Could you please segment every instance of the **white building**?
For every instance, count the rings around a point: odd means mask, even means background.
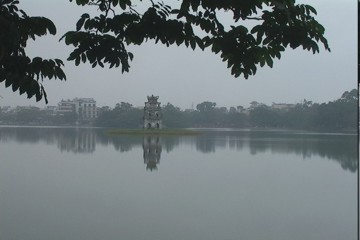
[[[62,100],[58,103],[57,110],[56,109],[57,114],[62,115],[65,113],[74,113],[75,111],[75,106],[73,102],[74,101],[67,99],[69,100]]]
[[[271,107],[273,109],[284,110],[288,110],[296,106],[295,105],[295,104],[278,103],[277,103],[273,103]]]
[[[47,106],[42,110],[45,111],[47,115],[51,115],[54,116],[58,113],[57,112],[58,107],[56,106]]]
[[[96,101],[92,98],[75,98],[73,101],[75,107],[75,111],[77,115],[79,120],[91,120],[96,118],[97,116],[97,112]]]
[[[91,120],[96,118],[97,116],[97,112],[96,101],[92,98],[75,98],[72,100],[62,100],[62,101],[58,103],[57,110],[57,114],[72,113],[76,113],[77,115],[78,120]]]
[[[10,106],[4,106],[0,107],[1,112],[6,113],[8,113],[15,110],[15,108]]]

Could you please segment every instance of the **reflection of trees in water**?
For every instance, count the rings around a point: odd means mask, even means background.
[[[227,143],[230,149],[242,150],[244,146],[248,146],[252,155],[269,151],[273,153],[281,153],[301,155],[305,159],[316,155],[325,158],[338,161],[343,169],[353,172],[357,171],[358,164],[357,157],[357,140],[356,135],[347,135],[315,134],[304,134],[284,132],[280,132],[242,131],[236,132],[224,131],[214,131],[202,136],[197,139],[196,145],[199,151],[206,152],[214,151],[219,146],[224,148],[224,143]]]
[[[166,151],[167,153],[171,152],[174,148],[180,144],[180,137],[170,136],[163,136],[161,137],[162,141],[162,146]]]
[[[77,153],[90,153],[95,151],[96,141],[96,134],[93,129],[87,128],[60,128],[20,127],[2,127],[0,130],[0,141],[8,142],[13,141],[20,143],[30,143],[35,144],[41,142],[52,145],[56,144],[60,151],[74,152]]]
[[[111,136],[104,134],[102,134],[98,141],[105,145],[113,145],[115,149],[121,152],[131,151],[133,147],[138,147],[142,146],[143,150],[143,160],[146,165],[146,169],[152,171],[157,170],[157,166],[160,162],[161,154],[163,148],[168,152],[172,151],[180,142],[179,138],[175,137],[169,137],[151,136],[131,136],[127,135]]]
[[[1,127],[0,130],[0,141],[7,142],[16,141],[14,142],[23,143],[34,143],[34,144],[41,141],[47,144],[54,144],[55,141],[56,143],[56,137],[53,133],[53,129],[45,128],[40,128],[18,127]]]
[[[215,152],[215,145],[216,143],[214,139],[206,137],[200,136],[199,135],[196,139],[196,149],[201,152],[206,153],[210,153]]]
[[[168,152],[172,151],[174,148],[180,144],[180,138],[171,136],[172,137],[166,136],[161,136],[161,138],[158,136],[141,136],[123,135],[119,135],[117,136],[113,135],[109,135],[102,133],[101,135],[99,132],[99,135],[97,139],[99,143],[100,143],[106,146],[107,145],[113,145],[115,149],[121,152],[131,151],[133,147],[143,147],[143,145],[144,139],[149,137],[154,138],[159,138],[162,145],[162,149],[165,149],[167,153]]]
[[[238,139],[236,137],[232,136],[231,135],[228,139],[230,140],[228,140],[229,142],[229,148],[232,149],[242,150],[244,146],[244,141],[238,141]]]
[[[235,148],[239,150],[242,148],[242,143],[238,141],[234,137],[225,135],[217,134],[216,134],[212,132],[208,132],[210,133],[205,133],[200,135],[196,137],[195,142],[196,149],[201,152],[206,153],[210,153],[215,152],[215,150],[220,148],[225,149],[229,144],[229,148],[235,149],[233,148],[237,147]]]
[[[285,132],[235,131],[210,131],[198,136],[188,137],[164,136],[159,139],[160,149],[155,150],[159,152],[163,149],[167,152],[171,151],[180,144],[194,145],[198,151],[205,153],[212,153],[218,148],[224,148],[235,149],[239,151],[244,149],[249,148],[251,154],[263,153],[269,151],[273,153],[281,153],[301,155],[305,159],[316,155],[321,157],[338,161],[343,169],[356,172],[358,166],[357,155],[357,140],[356,135],[342,135],[300,134]],[[37,143],[42,142],[53,145],[56,144],[61,151],[65,151],[79,153],[90,153],[96,151],[96,144],[100,144],[105,146],[112,145],[118,151],[123,152],[130,151],[134,147],[144,148],[144,138],[141,136],[110,136],[104,133],[105,129],[77,128],[40,128],[18,127],[0,127],[0,142]]]
[[[112,145],[115,149],[116,150],[122,152],[126,152],[132,150],[132,148],[138,146],[140,147],[142,144],[142,137],[118,135],[120,136],[107,135],[107,134],[103,132],[99,132],[98,135],[98,143],[100,143],[105,146]]]
[[[356,136],[327,136],[317,137],[302,136],[298,138],[289,138],[270,140],[272,139],[265,140],[253,139],[249,141],[250,150],[253,155],[261,152],[270,151],[273,153],[284,153],[300,155],[305,159],[310,158],[317,155],[321,157],[338,161],[344,170],[349,170],[352,172],[356,172],[358,164],[357,159],[357,145]]]
[[[107,135],[105,129],[87,128],[61,128],[23,127],[0,127],[0,141],[5,142],[10,142],[12,141],[20,143],[29,143],[34,144],[42,142],[48,144],[56,144],[61,151],[81,153],[90,153],[96,151],[96,144],[100,144],[104,146],[112,145],[117,151],[124,152],[130,151],[134,147],[142,147],[143,143],[143,136],[138,136],[120,135],[116,136],[112,135]],[[180,140],[175,137],[165,137],[164,147],[168,153],[171,151],[179,144]]]

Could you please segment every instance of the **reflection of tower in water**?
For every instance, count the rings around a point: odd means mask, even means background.
[[[146,165],[146,169],[151,171],[153,170],[157,170],[157,164],[159,164],[161,155],[162,148],[161,144],[160,137],[156,136],[147,136],[143,138],[143,154],[144,162],[147,166]]]

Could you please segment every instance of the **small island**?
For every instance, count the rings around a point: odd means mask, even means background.
[[[197,135],[201,132],[195,130],[187,129],[178,129],[162,128],[162,115],[160,103],[158,100],[159,96],[152,95],[147,97],[148,101],[145,104],[143,116],[143,124],[142,128],[136,129],[116,129],[108,130],[106,133],[110,135]]]
[[[187,136],[194,135],[198,135],[202,132],[190,129],[170,129],[164,128],[162,129],[113,129],[106,131],[106,134],[111,135],[144,135],[142,136],[151,135],[173,135],[184,136],[189,135]]]

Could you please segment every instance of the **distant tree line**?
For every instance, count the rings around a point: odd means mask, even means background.
[[[96,126],[106,127],[127,128],[137,128],[141,126],[143,119],[143,110],[138,108],[133,107],[131,103],[122,102],[121,103],[117,103],[113,109],[106,107],[101,108],[95,123]]]
[[[183,110],[169,103],[162,107],[163,122],[163,126],[171,128],[197,127],[258,128],[304,129],[313,130],[357,130],[358,96],[358,91],[354,88],[353,90],[344,92],[339,99],[325,103],[315,103],[305,100],[297,104],[290,108],[280,109],[273,108],[264,104],[257,104],[247,109],[240,106],[228,109],[224,107],[217,107],[215,102],[206,101],[201,103],[196,106],[196,110]],[[135,107],[128,103],[123,102],[117,105],[112,109],[106,108],[101,111],[95,123],[96,126],[107,127],[132,128],[137,128],[142,126],[142,122],[143,110]]]
[[[60,114],[55,114],[48,112],[50,111],[43,110],[37,107],[17,107],[13,110],[9,111],[3,110],[5,109],[0,108],[0,124],[7,125],[11,124],[20,125],[48,125],[46,126],[53,125],[60,125],[58,126],[67,125],[75,125],[77,120],[77,116],[75,112],[67,112]]]
[[[358,107],[358,91],[354,88],[353,90],[344,92],[339,99],[325,103],[315,103],[305,100],[288,108],[275,108],[261,103],[253,104],[247,109],[241,106],[231,107],[229,110],[224,107],[218,107],[215,102],[207,101],[197,104],[196,109],[192,110],[183,110],[170,103],[162,106],[163,127],[172,128],[198,127],[205,128],[265,128],[288,129],[327,130],[343,130],[356,131],[358,125],[357,121]],[[15,111],[8,112],[0,110],[0,124],[39,125],[75,125],[77,119],[75,113],[70,113],[58,115],[50,114],[35,107],[30,107],[26,108],[19,108]],[[116,104],[114,108],[104,107],[98,109],[98,117],[92,124],[99,127],[124,128],[138,128],[142,127],[143,119],[143,108],[138,108],[129,103],[123,102]]]

